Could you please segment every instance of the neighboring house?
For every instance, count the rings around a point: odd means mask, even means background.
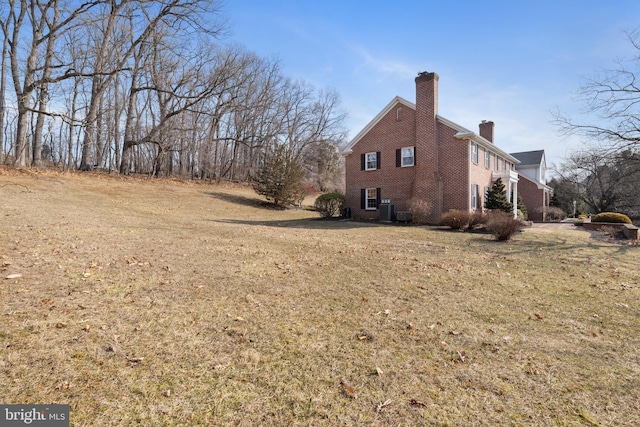
[[[519,193],[525,206],[526,206],[529,219],[535,221],[545,221],[546,212],[553,194],[553,189],[546,185],[546,160],[544,150],[524,152],[512,153],[510,154],[521,162],[516,167],[519,174]]]
[[[438,74],[423,72],[416,79],[416,104],[398,97],[393,99],[350,143],[343,152],[346,158],[346,190],[347,206],[355,218],[368,219],[385,219],[389,209],[387,202],[394,206],[396,212],[409,210],[412,200],[425,201],[429,208],[429,221],[440,222],[441,215],[451,209],[471,211],[482,210],[486,193],[496,179],[500,177],[505,185],[508,197],[514,202],[514,216],[517,212],[518,176],[514,166],[519,160],[493,144],[494,122],[482,121],[477,134],[443,117],[438,114]]]

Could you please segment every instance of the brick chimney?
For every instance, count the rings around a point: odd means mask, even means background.
[[[415,144],[416,150],[416,176],[414,183],[413,195],[428,201],[437,201],[432,208],[434,220],[439,220],[441,201],[439,171],[437,129],[436,117],[438,110],[438,83],[439,77],[436,73],[422,72],[415,78],[416,88],[416,111],[415,115],[416,125],[416,140]]]
[[[482,120],[482,121],[479,126],[479,132],[482,137],[493,143],[494,133],[494,122],[490,121]]]

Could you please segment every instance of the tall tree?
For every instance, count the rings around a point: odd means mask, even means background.
[[[504,183],[502,181],[499,177],[494,183],[487,193],[485,201],[484,208],[490,210],[498,210],[503,211],[509,213],[513,213],[513,204],[508,201]]]
[[[578,97],[584,105],[589,118],[589,122],[580,122],[565,114],[559,112],[555,114],[555,123],[564,134],[582,136],[593,145],[598,146],[601,151],[612,152],[635,149],[640,145],[640,88],[638,81],[640,77],[640,28],[626,33],[627,40],[635,52],[632,57],[616,61],[616,68],[600,72],[584,81],[578,91]]]
[[[575,200],[581,200],[593,214],[608,211],[621,211],[635,216],[640,210],[640,196],[636,190],[640,185],[640,154],[629,150],[611,153],[594,148],[590,148],[570,155],[561,165],[558,171],[562,179],[572,184],[574,191]]]

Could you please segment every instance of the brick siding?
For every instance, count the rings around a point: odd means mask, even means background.
[[[416,110],[398,102],[358,140],[346,157],[346,198],[353,217],[361,219],[379,219],[379,211],[361,209],[361,190],[367,188],[380,188],[380,199],[390,199],[397,211],[408,209],[410,200],[414,197],[427,201],[432,211],[431,222],[439,222],[441,214],[451,209],[471,210],[471,184],[478,184],[478,208],[482,209],[484,202],[484,187],[491,187],[495,156],[491,156],[489,168],[484,165],[484,148],[478,146],[478,164],[471,162],[471,145],[469,140],[455,138],[457,131],[437,119],[438,99],[438,75],[434,73],[420,73],[416,80]],[[396,167],[396,150],[400,148],[415,146],[415,165],[411,167]],[[361,155],[371,152],[380,152],[380,164],[378,169],[369,171],[361,170]],[[481,124],[480,132],[488,139],[493,139],[493,121]]]
[[[527,209],[528,219],[534,221],[544,221],[544,214],[539,207],[547,206],[551,195],[547,190],[538,188],[537,184],[528,178],[521,175],[518,184],[518,193],[521,197],[523,202]],[[546,201],[545,198],[545,193],[547,193]]]

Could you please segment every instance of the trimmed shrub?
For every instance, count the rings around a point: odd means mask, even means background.
[[[591,217],[591,222],[619,223],[633,224],[631,220],[627,215],[619,213],[609,212],[603,212]]]
[[[459,230],[467,227],[470,222],[470,214],[468,211],[456,210],[450,210],[443,215],[441,221],[442,225],[448,226],[452,229]]]
[[[524,226],[521,221],[513,218],[513,215],[508,213],[497,211],[492,211],[487,216],[486,230],[495,236],[497,241],[504,241],[508,240]]]
[[[412,218],[412,222],[418,224],[427,224],[430,217],[431,209],[430,203],[422,199],[416,198],[412,198],[409,202],[408,210],[411,214]]]
[[[335,216],[339,216],[342,208],[346,202],[345,196],[339,193],[327,193],[321,195],[317,197],[315,201],[314,206],[317,212],[324,218],[330,218]]]

